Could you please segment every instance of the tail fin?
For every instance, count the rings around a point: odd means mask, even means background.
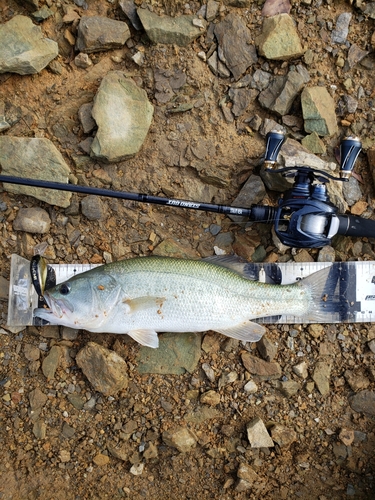
[[[301,287],[302,287],[308,291],[311,297],[310,308],[304,320],[311,322],[323,322],[327,321],[327,315],[337,312],[337,305],[335,305],[335,291],[337,283],[337,278],[333,266],[330,266],[316,272],[296,284]]]

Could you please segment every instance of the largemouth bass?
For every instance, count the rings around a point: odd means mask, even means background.
[[[155,348],[159,346],[157,332],[201,332],[212,330],[227,336],[245,341],[257,342],[265,332],[265,328],[251,320],[257,318],[278,315],[286,313],[318,322],[327,303],[327,296],[322,297],[330,268],[324,269],[292,285],[276,285],[260,283],[247,278],[247,265],[229,258],[221,258],[206,260],[189,260],[164,257],[141,257],[103,265],[78,275],[44,292],[44,296],[49,308],[34,310],[35,315],[51,323],[95,332],[127,334],[140,343]]]

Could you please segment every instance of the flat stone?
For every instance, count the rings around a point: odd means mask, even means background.
[[[363,373],[355,371],[349,370],[345,370],[344,375],[345,378],[347,382],[353,391],[357,392],[368,388],[371,382],[370,382],[369,378],[364,375]]]
[[[142,373],[173,374],[180,375],[186,372],[192,373],[196,369],[201,355],[201,335],[193,333],[165,333],[159,336],[159,349],[154,349],[143,346],[140,347],[137,357],[137,372]]]
[[[154,109],[148,99],[145,91],[136,85],[133,79],[127,78],[122,71],[111,71],[103,79],[94,100],[94,105],[92,111],[92,116],[97,124],[98,130],[91,147],[91,156],[111,162],[121,161],[134,155],[140,150],[150,127]]]
[[[56,371],[60,361],[62,354],[61,348],[57,346],[53,346],[50,350],[49,354],[45,357],[42,363],[42,371],[47,380],[54,379]]]
[[[350,399],[350,405],[353,410],[359,413],[363,413],[371,416],[375,416],[375,392],[373,391],[365,390],[358,393]]]
[[[274,77],[269,87],[261,92],[258,99],[260,104],[265,108],[276,113],[281,116],[287,115],[291,108],[295,99],[305,85],[305,79],[298,71],[290,71],[285,77],[279,76]]]
[[[13,229],[17,231],[25,231],[31,233],[43,234],[48,232],[51,224],[51,220],[47,212],[43,209],[39,207],[32,207],[28,208],[21,208],[17,213],[17,215],[13,223]]]
[[[315,132],[313,132],[307,136],[304,137],[301,142],[303,146],[314,154],[325,154],[326,152],[326,148],[323,142],[319,137],[319,135]]]
[[[94,195],[88,195],[83,198],[81,202],[81,206],[82,214],[90,220],[104,220],[106,213],[104,204],[98,196]]]
[[[95,128],[96,124],[95,120],[92,117],[92,113],[93,103],[85,103],[79,108],[78,115],[79,119],[81,123],[82,127],[84,133],[87,134],[93,130]]]
[[[7,22],[0,26],[0,47],[2,48],[0,54],[0,73],[10,72],[25,75],[38,73],[50,63],[58,54],[58,44],[54,41],[44,37],[41,28],[33,24],[30,18],[25,16],[17,15]]]
[[[232,207],[249,207],[253,204],[257,204],[261,202],[264,198],[266,194],[266,190],[263,182],[260,176],[253,174],[252,173],[232,203]],[[240,215],[228,215],[234,222],[239,223],[243,222],[248,220],[248,218]]]
[[[37,439],[42,440],[40,439],[45,439],[46,435],[46,431],[47,427],[45,423],[42,420],[38,419],[34,422],[33,429],[33,433],[36,438]]]
[[[162,439],[166,445],[175,448],[182,453],[188,452],[192,450],[196,445],[196,440],[192,433],[185,427],[178,427],[177,429],[169,431],[164,431],[162,435]]]
[[[257,376],[261,380],[271,380],[280,378],[282,373],[281,368],[279,364],[275,362],[268,362],[261,359],[246,352],[241,355],[242,361],[247,371],[253,375]]]
[[[301,98],[301,102],[304,121],[304,127],[306,132],[309,133],[315,132],[320,136],[332,136],[338,132],[338,128],[336,120],[335,105],[333,98],[330,95],[325,87],[314,86],[316,87],[307,87],[302,91]]]
[[[61,154],[50,140],[43,138],[21,138],[9,136],[0,136],[0,163],[2,167],[2,174],[4,175],[65,183],[68,183],[68,177],[70,173],[70,169]],[[65,208],[69,206],[72,194],[67,192],[28,186],[21,186],[6,183],[2,184],[5,190],[14,194],[25,194],[46,202],[50,204]]]
[[[108,464],[110,460],[109,456],[101,453],[98,453],[93,459],[93,463],[98,466],[100,466],[100,467]]]
[[[248,68],[257,62],[257,55],[255,47],[253,44],[251,33],[244,22],[241,17],[231,12],[226,18],[215,26],[214,32],[219,44],[226,65],[237,81]]]
[[[78,28],[77,33],[76,50],[82,52],[89,53],[102,51],[110,49],[121,48],[130,37],[130,30],[125,22],[110,19],[105,17],[97,16],[82,16]]]
[[[247,436],[249,441],[252,448],[262,448],[273,447],[274,443],[268,432],[264,423],[259,417],[255,417],[254,419],[250,421],[247,425]]]
[[[121,8],[124,13],[128,18],[136,30],[141,30],[142,28],[142,24],[137,13],[137,8],[133,0],[120,0],[119,3],[120,8]]]
[[[257,473],[249,465],[245,464],[241,463],[243,464],[240,464],[238,469],[237,472],[237,477],[244,480],[250,484],[251,486],[255,481],[259,480],[259,477]]]
[[[117,353],[97,344],[93,342],[89,342],[84,348],[79,351],[76,357],[76,362],[95,389],[106,396],[115,395],[120,391],[126,389],[128,384],[127,370],[127,366],[125,362]]]
[[[180,258],[197,258],[197,253],[191,248],[187,247],[183,245],[171,238],[167,238],[160,243],[153,251],[153,255],[166,256]]]
[[[200,398],[200,401],[202,404],[206,404],[210,406],[216,406],[221,403],[220,402],[221,398],[220,394],[213,390],[211,390],[202,394]]]
[[[194,15],[185,15],[174,17],[165,16],[161,17],[146,8],[138,8],[137,13],[145,30],[147,35],[153,43],[171,44],[175,44],[179,46],[186,46],[189,44],[205,32],[207,24],[205,20],[201,19]],[[195,20],[199,20],[199,26],[193,24]]]
[[[275,424],[271,429],[271,434],[273,441],[277,443],[281,447],[279,448],[288,449],[292,443],[297,441],[297,434],[294,430],[287,427],[281,424]]]
[[[293,366],[293,372],[299,377],[303,379],[306,379],[308,376],[307,363],[304,361],[302,361],[302,362],[298,364]]]
[[[256,44],[260,55],[272,60],[287,60],[293,58],[300,57],[304,52],[296,27],[294,20],[286,13],[282,13],[265,19],[263,20],[262,33],[256,39]]]
[[[312,377],[320,393],[324,396],[328,394],[330,389],[329,385],[330,379],[331,368],[331,364],[324,361],[318,361],[315,366],[315,368]]]
[[[344,44],[347,38],[349,30],[349,25],[352,17],[351,13],[344,12],[337,17],[335,29],[333,29],[331,36],[331,40],[333,43]]]
[[[251,103],[255,101],[255,100],[258,95],[258,91],[255,89],[251,89],[241,88],[239,89],[231,88],[228,94],[233,104],[231,111],[236,118],[244,114]]]
[[[263,336],[257,343],[257,349],[263,359],[269,362],[273,361],[276,356],[278,350],[277,345],[269,340],[266,336]]]

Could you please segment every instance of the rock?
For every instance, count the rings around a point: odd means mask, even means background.
[[[258,100],[261,106],[272,111],[281,116],[287,115],[291,108],[295,99],[306,84],[305,77],[296,71],[290,71],[285,77],[279,76],[275,76],[268,87],[260,93]]]
[[[239,479],[244,481],[248,483],[250,488],[251,487],[253,483],[259,480],[259,477],[257,473],[251,467],[246,464],[242,463],[239,467],[237,471],[237,476]],[[244,491],[243,488],[244,485],[242,485],[242,489],[238,490],[236,486],[236,491]]]
[[[109,463],[110,459],[108,455],[105,455],[101,453],[98,453],[93,459],[94,464],[101,467],[102,466],[106,465]]]
[[[272,342],[265,336],[263,336],[257,343],[257,349],[263,359],[269,362],[273,361],[276,356],[278,350],[276,345]]]
[[[272,79],[272,74],[268,72],[264,71],[260,69],[257,69],[253,74],[251,84],[251,88],[254,88],[260,91],[260,92],[264,90],[269,86]]]
[[[221,412],[214,408],[204,405],[202,405],[192,411],[188,411],[184,418],[186,422],[196,425],[202,424],[202,423],[212,419],[220,417]]]
[[[40,414],[43,407],[47,401],[47,396],[38,388],[35,389],[29,393],[29,401],[31,410],[30,415],[31,421],[36,422]]]
[[[125,77],[124,73],[117,71],[111,71],[104,77],[96,94],[92,111],[92,116],[98,125],[98,130],[91,147],[91,155],[110,162],[118,162],[130,157],[137,153],[141,147],[148,132],[153,117],[153,106],[148,100],[146,92],[137,86],[133,80]]]
[[[124,13],[128,18],[136,30],[141,30],[142,28],[142,24],[137,13],[137,8],[133,0],[120,0],[119,3],[120,8],[121,8]]]
[[[214,29],[214,33],[217,39],[225,63],[237,81],[248,68],[257,62],[257,57],[256,50],[253,44],[250,30],[239,16],[231,12],[224,20],[217,24]]]
[[[244,387],[244,391],[250,394],[256,393],[258,390],[258,388],[257,384],[253,381],[251,380],[247,382]]]
[[[129,449],[127,445],[125,444],[119,445],[121,444],[113,443],[108,443],[107,448],[110,455],[117,459],[124,461],[127,461],[129,458]]]
[[[319,136],[332,136],[338,132],[338,128],[336,120],[335,107],[334,101],[328,92],[325,87],[315,86],[317,87],[308,87],[304,89],[301,95],[301,102],[304,121],[304,128],[307,133],[311,133],[315,131]]]
[[[355,44],[352,44],[349,49],[348,54],[347,60],[346,62],[349,69],[353,68],[357,64],[363,60],[369,53],[368,51],[363,50]],[[344,69],[346,69],[346,65],[345,63]]]
[[[249,441],[252,448],[262,448],[273,447],[274,443],[267,430],[263,422],[259,417],[255,417],[254,419],[250,421],[247,425],[247,436]]]
[[[271,436],[274,442],[276,442],[281,448],[288,449],[292,443],[297,441],[297,434],[294,430],[287,427],[281,424],[275,424],[271,429]]]
[[[260,203],[264,198],[266,194],[266,190],[263,182],[260,176],[255,175],[251,174],[239,193],[237,197],[233,200],[232,205],[234,207],[240,207],[244,208],[249,207],[253,204]],[[234,222],[239,223],[244,222],[249,219],[240,215],[228,215]]]
[[[98,196],[94,195],[88,195],[83,198],[81,202],[81,206],[82,214],[90,220],[104,220],[106,213],[104,204]]]
[[[206,16],[205,16],[207,21],[210,22],[214,20],[217,16],[219,12],[220,3],[218,1],[212,0],[208,0],[207,3]]]
[[[74,62],[77,67],[81,68],[86,69],[91,66],[93,64],[88,54],[81,52],[75,57]]]
[[[349,25],[352,17],[351,13],[344,12],[338,16],[336,22],[336,26],[331,35],[331,40],[333,43],[344,44],[347,38],[349,30]]]
[[[355,371],[347,370],[344,372],[344,376],[347,382],[353,391],[357,392],[362,390],[367,389],[370,384],[370,381],[363,373]]]
[[[375,416],[375,392],[373,391],[365,390],[358,393],[350,399],[350,405],[353,410],[359,413],[363,413],[371,416]]]
[[[39,9],[31,14],[34,19],[38,22],[41,22],[47,19],[52,16],[53,16],[54,13],[48,6],[44,5]]]
[[[106,396],[115,395],[120,391],[127,388],[128,383],[127,370],[127,366],[124,360],[117,354],[93,342],[89,342],[84,348],[79,351],[76,357],[76,362],[95,389]]]
[[[298,364],[293,366],[293,372],[299,377],[303,379],[306,379],[308,376],[307,363],[304,361],[302,361],[302,362]]]
[[[171,374],[181,375],[187,371],[191,373],[195,370],[199,361],[201,354],[201,339],[200,335],[193,333],[165,333],[159,336],[159,349],[154,349],[143,346],[140,347],[137,357],[137,369],[139,373],[148,373]]]
[[[68,394],[67,398],[74,408],[78,410],[82,410],[84,407],[85,406],[85,402],[82,397],[78,394]]]
[[[150,441],[147,445],[147,446],[143,454],[143,457],[147,460],[158,458],[158,451],[157,447],[154,443]]]
[[[47,427],[45,423],[41,420],[39,419],[35,421],[33,427],[33,433],[36,438],[37,439],[42,440],[40,439],[45,439],[46,435],[46,431]]]
[[[317,361],[312,377],[320,393],[324,396],[328,394],[330,389],[329,385],[330,379],[331,368],[331,364],[324,361]]]
[[[288,60],[288,59],[300,57],[304,52],[294,21],[288,14],[284,13],[263,19],[262,33],[255,39],[259,54],[269,59],[276,60]]]
[[[289,13],[291,9],[291,5],[289,0],[276,1],[274,0],[266,0],[262,8],[261,15],[264,17],[269,17],[274,16],[278,14],[284,13],[289,14]],[[309,2],[304,2],[307,3]]]
[[[203,404],[206,404],[210,406],[216,406],[221,403],[220,402],[221,398],[220,394],[215,391],[211,390],[202,394],[200,398],[200,402]]]
[[[139,463],[132,465],[129,472],[133,475],[136,476],[142,475],[144,468],[144,463]]]
[[[121,48],[130,37],[130,30],[125,22],[110,19],[105,17],[97,16],[82,16],[79,23],[77,32],[76,51],[88,53],[103,51],[110,49]]]
[[[244,492],[252,488],[252,484],[247,481],[243,479],[239,479],[235,487],[235,491],[238,492]]]
[[[54,41],[44,37],[41,29],[32,23],[31,19],[25,16],[17,15],[0,27],[0,45],[2,49],[0,53],[0,73],[12,72],[22,75],[35,74],[39,72],[49,64],[58,54],[58,44]]]
[[[194,15],[184,15],[176,17],[163,16],[163,17],[157,15],[146,8],[138,8],[137,13],[144,28],[147,35],[153,43],[171,44],[175,44],[179,46],[186,46],[204,33],[207,25],[206,21]],[[198,26],[194,24],[194,21],[199,21]]]
[[[36,361],[39,359],[40,355],[40,349],[35,346],[31,344],[24,344],[24,354],[27,360],[32,361]]]
[[[170,446],[175,448],[182,453],[190,452],[196,445],[196,440],[193,434],[185,427],[179,427],[174,430],[168,431],[164,431],[162,435],[162,439],[167,446]]]
[[[269,362],[262,360],[258,357],[254,356],[247,352],[246,352],[241,355],[242,361],[246,369],[250,374],[255,375],[261,380],[271,380],[280,378],[282,373],[281,368],[279,364],[275,362]]]
[[[48,232],[50,228],[51,220],[47,212],[43,209],[39,207],[33,207],[29,208],[21,208],[17,213],[17,215],[13,223],[13,229],[17,231],[25,231],[31,233],[43,234]]]
[[[208,66],[214,75],[219,76],[223,78],[229,78],[230,76],[230,72],[228,69],[218,57],[217,51],[214,51],[211,56],[207,59],[207,62]]]
[[[309,324],[308,327],[308,331],[310,335],[314,338],[320,338],[324,333],[324,329],[323,325],[319,324]]]
[[[251,103],[255,101],[255,100],[258,95],[258,91],[254,89],[237,89],[231,88],[228,93],[229,97],[233,103],[233,108],[232,106],[231,111],[236,118],[244,114]]]
[[[49,353],[44,359],[42,363],[42,369],[43,373],[47,380],[54,379],[55,373],[59,364],[62,353],[60,347],[55,345],[51,348]]]
[[[169,238],[162,241],[153,251],[153,255],[166,256],[174,257],[179,258],[197,258],[197,254],[194,250],[183,245],[171,238]]]
[[[2,167],[2,174],[10,176],[67,183],[70,170],[61,154],[56,148],[52,142],[44,138],[21,138],[9,136],[0,136],[0,163]],[[69,206],[71,197],[71,193],[42,188],[9,184],[4,183],[3,186],[5,190],[15,194],[23,194],[34,197],[47,203],[65,208]]]
[[[277,386],[282,394],[286,397],[289,398],[297,394],[301,389],[301,385],[297,382],[293,380],[287,380],[289,381],[284,381],[278,382]]]
[[[348,182],[343,183],[343,189],[342,189],[345,200],[348,204],[350,206],[354,205],[357,202],[361,200],[362,196],[362,192],[360,188],[358,180],[351,176]]]
[[[236,381],[238,379],[238,375],[237,372],[233,371],[232,371],[228,373],[223,373],[220,378],[218,382],[218,389],[220,390],[227,385],[232,383]]]
[[[206,375],[209,381],[213,383],[214,381],[215,383],[215,373],[211,366],[206,363],[202,363],[202,368]],[[202,345],[202,349],[205,350],[203,347],[203,343]],[[207,352],[206,350],[205,352]]]
[[[335,262],[336,258],[336,254],[335,249],[331,246],[326,245],[319,252],[317,261],[320,262]]]
[[[96,124],[93,118],[92,117],[92,113],[93,103],[85,103],[79,108],[78,115],[80,121],[82,126],[83,132],[86,134],[90,133],[96,126]]]
[[[301,142],[304,147],[314,154],[325,154],[326,152],[326,148],[322,140],[321,140],[316,132],[314,132],[309,135],[303,138]]]
[[[345,446],[351,446],[355,438],[354,431],[351,429],[342,428],[339,434],[339,438]]]

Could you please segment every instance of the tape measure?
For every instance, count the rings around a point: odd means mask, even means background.
[[[322,318],[321,323],[366,323],[375,321],[375,261],[370,261],[352,262],[322,263],[317,262],[299,263],[294,262],[282,263],[251,263],[253,279],[265,283],[273,283],[282,285],[294,283],[326,267],[331,267],[329,288],[333,291],[333,300],[334,308]],[[7,325],[12,326],[24,326],[37,324],[33,315],[33,310],[38,306],[39,298],[33,285],[33,279],[30,272],[30,262],[14,253],[11,257],[11,268]],[[57,284],[69,279],[75,275],[97,267],[95,264],[51,264],[50,267],[54,270]],[[265,324],[286,324],[311,323],[308,319],[300,318],[290,315],[286,315],[261,318],[255,321]]]

